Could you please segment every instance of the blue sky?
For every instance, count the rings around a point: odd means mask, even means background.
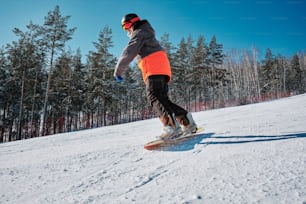
[[[68,43],[72,50],[76,50],[79,46],[84,59],[89,50],[94,50],[93,42],[97,42],[99,32],[107,25],[112,29],[114,46],[111,51],[117,58],[127,43],[128,38],[121,28],[120,24],[122,16],[128,13],[136,13],[143,19],[148,19],[155,29],[158,38],[165,33],[169,33],[171,42],[176,46],[183,37],[187,38],[190,34],[195,40],[202,34],[208,43],[213,35],[217,36],[217,41],[223,45],[225,53],[234,48],[241,49],[250,49],[254,46],[262,56],[269,47],[274,55],[280,54],[290,56],[301,51],[306,52],[306,1],[302,0],[192,0],[129,0],[125,1],[119,0],[4,0],[0,0],[0,48],[16,39],[12,31],[14,27],[19,28],[24,31],[29,22],[42,25],[45,17],[49,11],[54,9],[55,5],[59,5],[62,16],[70,15],[69,27],[77,27],[72,39]]]

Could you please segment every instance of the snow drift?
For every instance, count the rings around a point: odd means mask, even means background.
[[[159,134],[162,127],[157,119],[153,119],[126,124],[70,133],[0,144],[0,204],[13,204],[112,203],[263,203],[289,203],[306,204],[306,94],[283,99],[255,104],[195,113],[193,114],[195,121],[205,129],[202,135],[178,146],[161,151],[147,151],[142,146]]]

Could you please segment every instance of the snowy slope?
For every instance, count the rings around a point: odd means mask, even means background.
[[[286,203],[306,204],[306,94],[298,96],[251,105],[207,111],[193,114],[197,123],[205,128],[203,135],[184,144],[164,151],[147,151],[142,146],[161,132],[161,125],[157,119],[148,120],[126,124],[33,139],[1,144],[0,149],[0,204],[26,204],[115,203],[266,203]]]

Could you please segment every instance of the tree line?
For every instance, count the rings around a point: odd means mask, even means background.
[[[116,83],[113,77],[113,72],[117,59],[109,50],[113,47],[112,36],[112,31],[107,25],[100,32],[97,40],[94,44],[95,50],[88,53],[86,59],[86,64],[82,62],[81,50],[66,49],[66,42],[72,39],[75,28],[68,28],[68,21],[71,16],[62,16],[58,5],[44,18],[44,25],[37,25],[30,22],[25,31],[15,28],[12,32],[19,38],[0,50],[0,142],[18,140],[47,135],[146,119],[154,116],[146,100],[145,87],[142,80],[141,74],[136,65],[132,65],[124,77],[125,81],[121,84]],[[195,40],[191,35],[186,38],[182,38],[178,45],[173,45],[170,41],[169,34],[165,33],[160,40],[169,57],[173,73],[173,80],[170,84],[169,94],[172,99],[190,111],[197,111],[258,102],[269,99],[304,93],[306,89],[306,54],[297,52],[293,57],[275,56],[268,48],[263,60],[258,59],[258,51],[254,48],[250,50],[233,50],[225,54],[222,44],[218,43],[215,35],[208,43],[202,34]]]

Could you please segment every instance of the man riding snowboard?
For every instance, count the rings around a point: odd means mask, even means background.
[[[121,23],[123,29],[127,32],[130,39],[129,43],[123,51],[115,67],[114,76],[119,83],[123,81],[122,75],[136,56],[137,60],[137,63],[142,73],[143,80],[146,85],[146,92],[148,101],[152,107],[154,112],[158,115],[164,127],[160,137],[163,139],[170,139],[184,135],[197,132],[197,126],[194,121],[192,115],[187,111],[181,107],[173,103],[168,96],[168,84],[172,77],[170,64],[167,55],[155,37],[155,31],[147,20],[142,20],[135,14],[131,13],[124,16]]]

